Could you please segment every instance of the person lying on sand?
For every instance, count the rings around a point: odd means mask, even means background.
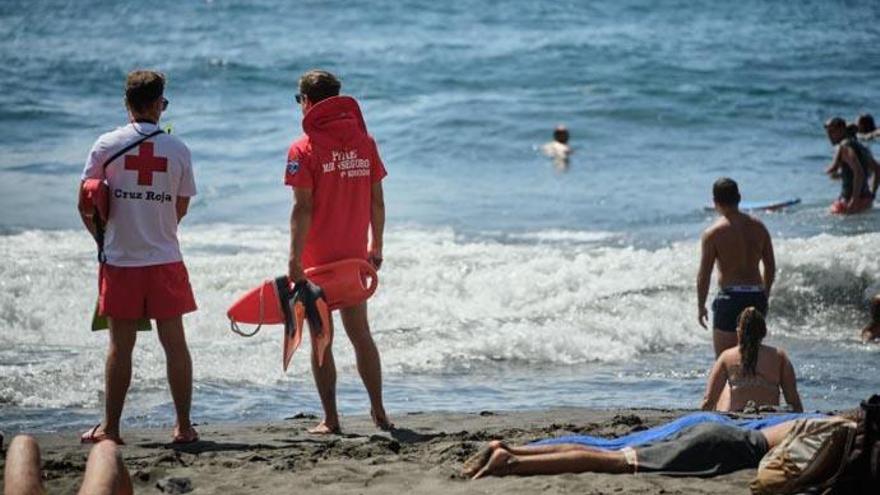
[[[874,296],[871,302],[871,322],[861,330],[861,338],[863,343],[867,343],[880,340],[880,294]]]
[[[737,322],[737,331],[738,347],[727,349],[717,359],[710,374],[701,408],[705,410],[732,411],[742,411],[748,402],[752,401],[758,406],[770,405],[779,406],[780,389],[792,411],[803,412],[803,407],[796,387],[796,375],[792,364],[783,350],[761,344],[767,333],[766,324],[763,316],[755,307],[748,307],[740,313]]]
[[[661,441],[617,450],[603,450],[578,444],[564,444],[525,446],[510,446],[502,441],[492,441],[463,464],[462,474],[473,479],[489,476],[557,474],[591,472],[617,474],[631,474],[651,472],[672,475],[715,476],[757,466],[764,455],[783,440],[798,420],[791,419],[760,430],[751,430],[728,424],[713,422],[704,422],[685,428],[673,436]]]
[[[111,440],[104,440],[94,445],[89,454],[83,482],[78,493],[82,495],[128,495],[133,493],[132,483],[128,472],[122,460],[116,443]],[[39,446],[33,437],[21,435],[14,438],[9,447],[6,457],[4,491],[5,495],[32,495],[45,494],[40,470],[41,462]]]

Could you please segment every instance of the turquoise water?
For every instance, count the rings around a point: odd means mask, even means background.
[[[120,87],[128,69],[153,66],[168,73],[171,105],[164,119],[192,149],[200,192],[183,227],[183,244],[201,311],[187,320],[196,369],[196,417],[205,422],[273,418],[318,408],[309,372],[300,359],[286,376],[280,372],[277,329],[246,341],[227,331],[224,310],[239,292],[283,270],[291,192],[280,184],[288,143],[300,133],[295,80],[306,68],[324,67],[341,75],[344,91],[358,98],[391,175],[385,183],[390,231],[381,288],[371,308],[374,332],[382,350],[390,410],[537,408],[561,405],[697,405],[710,359],[709,336],[695,323],[696,238],[712,217],[703,211],[712,181],[724,174],[736,178],[747,200],[801,197],[802,204],[781,214],[760,214],[776,238],[780,270],[770,318],[771,342],[787,347],[795,362],[808,408],[846,407],[875,390],[879,350],[855,343],[854,333],[866,317],[863,302],[878,281],[878,212],[841,220],[825,213],[838,188],[820,172],[832,154],[820,124],[832,114],[880,113],[880,58],[872,55],[880,37],[880,7],[870,2],[648,2],[296,2],[125,2],[3,2],[0,6],[0,245],[0,428],[48,429],[92,423],[98,416],[104,336],[85,330],[95,291],[92,246],[77,224],[74,193],[87,151],[98,134],[125,121]],[[170,422],[162,356],[154,336],[141,336],[127,418],[132,425]],[[560,121],[570,127],[575,151],[569,173],[559,174],[536,150]],[[341,402],[346,413],[367,411],[349,347],[339,342]]]

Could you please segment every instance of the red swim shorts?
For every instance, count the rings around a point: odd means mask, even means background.
[[[830,210],[832,214],[852,214],[864,211],[872,207],[873,199],[872,197],[867,197],[865,198],[856,198],[853,205],[850,207],[848,202],[842,199],[837,199],[831,206]]]
[[[111,318],[122,319],[167,319],[177,317],[196,310],[197,308],[188,277],[188,273],[183,262],[176,262],[167,264],[139,267],[119,267],[102,264],[99,274],[99,313]]]

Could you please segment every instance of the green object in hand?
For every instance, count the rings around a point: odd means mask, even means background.
[[[106,316],[100,315],[98,312],[98,304],[96,303],[92,321],[92,331],[97,331],[109,329],[109,322]],[[150,319],[140,319],[137,323],[137,331],[148,331],[152,330]]]

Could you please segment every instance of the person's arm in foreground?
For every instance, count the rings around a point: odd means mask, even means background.
[[[294,282],[305,279],[301,258],[308,232],[310,228],[313,205],[313,197],[311,189],[300,188],[294,187],[294,203],[291,214],[290,223],[291,234],[290,243],[290,250],[288,274],[289,278]]]
[[[834,178],[838,177],[839,171],[842,161],[842,147],[838,146],[833,157],[832,161],[825,170],[825,173]]]
[[[703,233],[701,240],[701,257],[697,279],[698,311],[698,323],[705,329],[707,329],[708,312],[705,306],[709,288],[711,274],[715,261],[716,256],[714,247],[710,241],[708,233]]]
[[[183,217],[188,213],[188,209],[191,201],[191,197],[197,193],[190,152],[188,148],[185,148],[186,153],[183,162],[183,171],[181,175],[181,179],[179,184],[175,206],[178,224],[182,221]]]
[[[178,223],[179,224],[183,218],[187,213],[190,202],[191,197],[182,197],[178,196],[175,204]]]
[[[370,245],[368,253],[368,259],[374,265],[376,269],[380,269],[383,259],[383,242],[385,219],[384,195],[381,181],[372,184],[371,195],[371,231]]]
[[[718,400],[722,393],[728,377],[726,367],[723,362],[723,360],[719,357],[713,366],[708,379],[704,396],[701,406],[701,410],[708,411],[713,411],[716,409]]]
[[[794,412],[803,412],[803,406],[799,394],[797,390],[795,370],[786,353],[780,350],[779,353],[780,357],[783,361],[781,381],[781,387],[786,403],[791,407]]]
[[[776,268],[775,263],[775,257],[772,243],[772,239],[766,228],[762,225],[765,237],[766,238],[762,252],[763,274],[763,280],[766,297],[769,299],[771,290],[775,279]]]

